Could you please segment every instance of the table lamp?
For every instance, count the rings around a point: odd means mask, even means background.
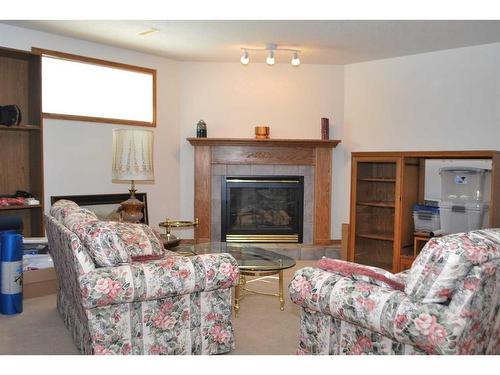
[[[136,191],[135,186],[135,181],[154,181],[153,154],[154,133],[150,130],[145,130],[113,129],[113,148],[112,177],[114,181],[131,181],[130,196],[128,200],[121,202],[120,213],[122,220],[130,222],[138,222],[142,219],[144,203],[137,199],[135,196]]]

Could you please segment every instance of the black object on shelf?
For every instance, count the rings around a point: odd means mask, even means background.
[[[19,125],[21,121],[22,117],[20,108],[16,105],[6,105],[4,106],[0,106],[0,124],[3,125],[10,126],[15,125]]]
[[[207,136],[207,127],[206,123],[202,120],[200,120],[199,122],[198,120],[196,131],[197,129],[197,135],[195,135],[199,138],[206,138]]]

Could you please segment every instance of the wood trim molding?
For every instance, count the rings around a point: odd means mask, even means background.
[[[321,147],[334,148],[342,141],[338,140],[306,139],[268,139],[260,140],[249,138],[193,138],[187,138],[187,141],[194,146],[208,145],[213,146],[292,146],[315,147]]]
[[[195,148],[195,182],[194,217],[199,219],[199,224],[194,231],[196,242],[199,243],[210,242],[211,232],[211,150],[210,146],[200,146]]]
[[[119,69],[145,73],[157,75],[155,69],[132,65],[128,64],[105,60],[84,56],[45,49],[34,47],[33,46],[31,50],[33,54],[50,56],[55,57],[66,60],[77,61]]]
[[[372,157],[370,158],[379,157],[384,158],[405,157],[424,158],[431,159],[435,158],[438,159],[454,158],[463,159],[486,159],[495,157],[495,155],[500,155],[500,151],[490,150],[469,150],[467,151],[407,151],[367,152],[354,152],[350,155],[353,157]]]
[[[331,186],[332,174],[332,151],[328,148],[315,148],[315,173],[314,196],[313,231],[313,244],[328,244],[331,240],[330,228],[331,218],[331,194],[332,190]]]
[[[262,146],[245,145],[241,146],[222,146],[212,147],[212,164],[257,164],[300,165],[314,165],[314,148],[297,146],[293,148],[293,152],[290,151],[290,147],[284,146]]]
[[[75,121],[93,122],[109,124],[116,124],[136,126],[152,127],[156,127],[156,125],[153,121],[152,123],[139,121],[108,118],[97,117],[74,115],[62,114],[46,113],[42,113],[42,117],[48,119],[66,120]]]

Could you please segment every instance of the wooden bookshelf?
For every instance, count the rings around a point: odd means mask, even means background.
[[[424,204],[425,170],[425,160],[432,159],[488,159],[492,161],[491,194],[489,209],[489,227],[500,227],[500,152],[488,150],[482,151],[452,151],[358,152],[352,154],[351,197],[351,208],[349,232],[348,260],[360,263],[383,268],[393,272],[398,272],[410,267],[413,261],[418,254],[422,244],[414,240],[413,208],[414,204]]]
[[[0,81],[2,86],[0,92],[0,105],[8,105],[15,104],[19,106],[22,116],[21,124],[10,126],[0,125],[0,158],[1,162],[0,175],[0,195],[13,195],[19,190],[29,192],[40,201],[40,205],[32,206],[0,206],[0,216],[14,215],[22,217],[25,236],[44,236],[43,223],[43,133],[41,115],[41,57],[24,51],[0,48]]]

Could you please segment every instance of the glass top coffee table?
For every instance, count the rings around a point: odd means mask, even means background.
[[[240,308],[240,302],[246,294],[260,294],[274,296],[279,298],[280,305],[280,309],[284,311],[283,270],[293,267],[296,263],[294,259],[287,256],[257,246],[253,244],[225,243],[226,242],[212,242],[194,245],[182,245],[170,250],[183,255],[195,255],[219,253],[229,253],[235,258],[238,264],[240,272],[240,279],[238,284],[235,288],[234,309],[236,316]],[[278,274],[279,286],[277,294],[262,292],[247,288],[246,284],[252,282]],[[247,281],[245,276],[259,276],[259,278]]]

